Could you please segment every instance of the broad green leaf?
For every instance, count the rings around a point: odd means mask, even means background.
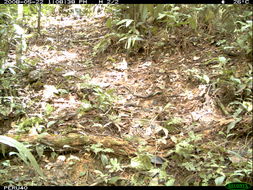
[[[134,21],[129,19],[128,19],[126,22],[126,27],[127,27]]]
[[[47,124],[47,128],[48,128],[56,123],[58,121],[49,121]]]
[[[159,15],[157,19],[161,19],[167,16],[166,14],[160,13],[159,14]]]
[[[36,151],[40,158],[41,156],[42,158],[44,151],[44,147],[42,146],[36,146]]]
[[[108,164],[108,159],[106,155],[102,154],[101,156],[101,160],[104,166]]]
[[[219,176],[221,177],[217,177],[215,180],[215,183],[217,186],[222,185],[225,179],[225,176]]]
[[[149,157],[146,155],[140,155],[136,157],[131,159],[131,167],[143,170],[150,170],[152,167],[151,161]]]
[[[127,19],[124,19],[120,21],[115,25],[120,25],[126,22]]]
[[[184,162],[186,163],[182,163],[182,167],[183,166],[189,171],[196,171],[196,169],[192,162]]]
[[[48,104],[46,104],[45,109],[45,111],[46,115],[50,115],[54,110],[54,107],[52,105]]]
[[[35,170],[40,176],[44,176],[43,172],[42,171],[34,157],[28,149],[21,143],[12,138],[5,136],[0,135],[0,143],[2,143],[15,148],[19,151],[20,158],[25,162],[27,162],[27,159],[29,159],[30,163],[29,163]]]
[[[126,23],[126,27],[127,27],[134,21],[131,19],[124,19],[120,21],[115,25],[122,25],[120,24]]]

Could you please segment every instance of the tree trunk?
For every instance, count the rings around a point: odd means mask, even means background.
[[[37,6],[38,10],[38,16],[37,29],[38,34],[40,35],[41,33],[40,34],[41,28],[41,4],[38,4],[38,8]]]
[[[18,34],[20,35],[18,39],[18,43],[16,49],[16,62],[17,64],[21,64],[22,62],[22,55],[23,43],[22,45],[23,39],[23,35],[22,33]],[[18,19],[18,24],[22,26],[23,24],[23,4],[18,4],[18,16],[17,21]]]

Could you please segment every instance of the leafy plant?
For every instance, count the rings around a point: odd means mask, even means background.
[[[91,79],[89,75],[86,75],[80,78],[83,80],[84,80],[84,82],[77,85],[78,90],[79,90],[83,97],[82,104],[79,109],[78,111],[81,113],[83,113],[90,110],[94,108],[103,110],[104,111],[108,110],[116,100],[117,98],[114,94],[114,90],[112,89],[106,89],[106,90],[99,86],[91,82]]]
[[[109,169],[110,174],[111,173],[121,171],[123,171],[123,168],[122,170],[120,162],[118,162],[117,158],[110,158],[110,162],[105,168]]]
[[[96,143],[98,144],[93,144],[89,147],[86,147],[87,150],[90,151],[94,152],[97,156],[98,153],[110,153],[114,152],[112,149],[108,148],[104,148],[102,144],[100,143]]]
[[[140,147],[140,152],[137,153],[137,156],[131,159],[130,167],[136,170],[135,174],[132,176],[131,180],[131,184],[134,185],[146,185],[155,186],[163,184],[167,186],[173,186],[176,180],[173,175],[169,175],[168,170],[169,163],[166,160],[159,168],[153,165],[152,164],[152,159],[150,158],[154,157],[154,155],[144,152],[145,150],[141,148]]]
[[[171,140],[176,143],[175,148],[169,151],[167,155],[170,156],[171,162],[175,162],[178,166],[177,170],[188,171],[188,177],[184,179],[184,185],[204,185],[202,186],[210,185],[223,185],[230,182],[236,182],[241,181],[244,177],[249,178],[252,173],[252,166],[248,165],[253,162],[249,159],[245,162],[243,158],[240,155],[236,154],[238,158],[234,161],[232,165],[228,165],[225,155],[229,155],[228,157],[234,160],[234,155],[231,155],[230,150],[226,149],[212,141],[210,141],[204,144],[201,142],[202,140],[201,136],[190,132],[188,138],[179,137],[172,136]]]
[[[251,20],[247,20],[246,22],[239,21],[235,22],[241,27],[238,27],[235,31],[235,33],[237,37],[236,41],[232,43],[228,46],[229,45],[224,45],[223,48],[226,49],[237,49],[242,53],[244,53],[250,56],[252,53],[252,39],[253,41],[252,32],[252,22]]]
[[[131,161],[131,167],[141,170],[150,170],[152,167],[151,160],[149,156],[144,154],[138,154],[137,157],[132,158]]]
[[[111,107],[113,103],[116,99],[116,96],[114,96],[114,90],[112,89],[104,90],[99,87],[95,87],[97,88],[94,88],[95,94],[97,98],[97,105],[94,106],[101,109],[104,111],[105,111],[110,107]]]
[[[181,141],[174,136],[171,137],[171,140],[176,143],[175,149],[175,153],[179,155],[185,157],[183,158],[187,158],[193,155],[193,151],[195,150],[194,144],[200,140],[201,140],[201,135],[195,135],[194,132],[189,132],[189,138],[186,139]]]
[[[77,112],[81,114],[87,113],[86,112],[91,110],[93,107],[93,106],[90,101],[84,99],[84,100],[81,101],[81,105],[78,109]]]
[[[41,123],[42,125],[45,121],[45,120],[39,117],[30,117],[32,118],[27,118],[22,121],[18,124],[16,126],[18,131],[21,132],[28,131],[33,127],[40,126]]]
[[[93,49],[94,51],[93,56],[97,55],[98,54],[103,53],[107,50],[108,50],[110,46],[115,45],[118,40],[118,39],[122,37],[122,34],[116,33],[117,32],[112,32],[110,33],[105,35],[104,38],[103,38],[95,45]]]
[[[226,65],[227,61],[224,57],[224,61],[222,62],[218,65],[212,68],[217,68],[219,72],[219,78],[216,79],[213,83],[216,87],[216,91],[223,91],[223,95],[222,93],[223,99],[224,99],[228,100],[226,104],[231,108],[232,113],[236,114],[237,116],[244,111],[248,112],[247,113],[252,111],[252,90],[251,92],[252,84],[252,66],[248,64],[248,69],[244,76],[240,76],[242,77],[236,76],[236,69],[232,67],[232,68]],[[237,106],[240,105],[239,107]]]
[[[27,165],[31,165],[39,175],[43,177],[44,175],[42,171],[34,157],[28,149],[21,143],[12,138],[6,136],[2,136],[1,134],[0,139],[0,143],[13,147],[17,149],[19,153],[14,152],[10,153],[18,156],[18,157],[24,161]],[[3,151],[3,148],[2,149]]]
[[[171,133],[172,133],[177,131],[177,127],[181,125],[183,120],[182,119],[177,117],[174,117],[169,120],[165,122],[164,128],[166,128],[170,134]]]
[[[54,110],[54,107],[52,105],[48,104],[46,104],[45,109],[45,113],[48,117]]]
[[[174,6],[172,5],[170,10],[168,11],[164,11],[163,13],[159,13],[159,15],[157,19],[161,21],[159,22],[163,22],[166,23],[167,27],[171,29],[171,28],[179,26],[188,24],[187,18],[191,16],[190,15],[184,14],[180,12],[179,13],[180,7],[178,6]]]
[[[21,114],[25,113],[25,109],[24,106],[20,100],[14,98],[10,96],[11,97],[6,96],[8,97],[1,97],[0,100],[1,101],[0,108],[0,114],[1,114],[6,117],[12,114],[17,115],[15,116],[19,115],[23,115]]]
[[[199,83],[200,82],[205,84],[209,84],[210,80],[211,79],[207,76],[209,75],[203,74],[202,73],[200,70],[193,68],[194,69],[190,69],[186,70],[186,72],[188,76],[189,80],[194,81]]]
[[[117,176],[112,176],[111,174],[103,173],[103,172],[98,170],[94,170],[94,171],[98,176],[98,177],[95,183],[90,186],[92,186],[103,183],[104,181],[107,184],[114,184],[115,186],[116,182],[121,178]]]

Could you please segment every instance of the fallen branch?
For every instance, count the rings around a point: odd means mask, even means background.
[[[100,143],[102,144],[104,148],[109,148],[113,150],[113,154],[127,156],[134,155],[136,151],[132,144],[130,142],[123,140],[119,138],[107,136],[101,136],[87,135],[71,133],[65,136],[59,135],[46,134],[42,134],[37,136],[19,135],[7,135],[19,141],[20,142],[27,142],[31,144],[43,144],[52,147],[56,151],[62,151],[63,149],[66,151],[72,151],[83,150],[84,145],[96,144]],[[69,145],[68,146],[67,150],[63,147],[67,145]]]

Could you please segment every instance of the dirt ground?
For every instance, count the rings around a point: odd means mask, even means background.
[[[84,17],[76,20],[63,17],[59,18],[51,17],[43,28],[46,32],[35,41],[31,42],[26,55],[30,60],[37,60],[36,69],[43,71],[42,85],[34,84],[29,86],[29,96],[35,101],[33,108],[28,115],[39,115],[48,102],[53,106],[54,110],[47,119],[56,123],[46,129],[49,134],[66,136],[72,134],[92,136],[95,142],[106,141],[110,138],[123,143],[122,147],[129,146],[129,152],[125,155],[115,155],[124,163],[127,155],[131,157],[133,152],[137,152],[144,142],[147,152],[166,159],[168,150],[174,145],[169,136],[187,137],[189,132],[203,135],[203,144],[211,139],[216,139],[218,134],[232,120],[225,116],[215,102],[216,94],[212,93],[212,87],[208,84],[200,84],[191,77],[188,71],[197,68],[214,76],[211,65],[202,65],[207,61],[220,55],[219,49],[202,36],[196,43],[188,39],[177,39],[179,44],[172,36],[166,46],[160,49],[151,45],[157,40],[157,36],[151,37],[145,50],[132,55],[109,48],[103,53],[94,55],[94,45],[110,31],[104,26],[105,21],[104,17],[91,19]],[[23,176],[15,174],[15,167],[12,172],[14,181],[22,181],[33,178],[34,185],[103,185],[104,181],[97,170],[103,171],[103,167],[98,156],[90,151],[83,151],[77,150],[57,152],[54,157],[49,153],[38,159],[41,167],[49,180],[45,181],[35,177],[35,173],[24,166],[20,167]],[[92,109],[84,113],[77,111],[85,99],[95,103],[94,92],[86,92],[87,96],[83,96],[86,89],[79,85],[87,81],[83,76],[87,76],[89,85],[95,85],[107,92],[113,92],[115,99],[109,109]],[[118,174],[123,179],[130,179],[134,171],[130,169],[125,169]],[[58,97],[53,93],[55,89],[51,86],[61,89],[67,89],[68,93]],[[169,120],[173,125],[165,130],[163,128]],[[180,178],[181,174],[175,170],[173,175]],[[229,64],[236,64],[236,57]]]

